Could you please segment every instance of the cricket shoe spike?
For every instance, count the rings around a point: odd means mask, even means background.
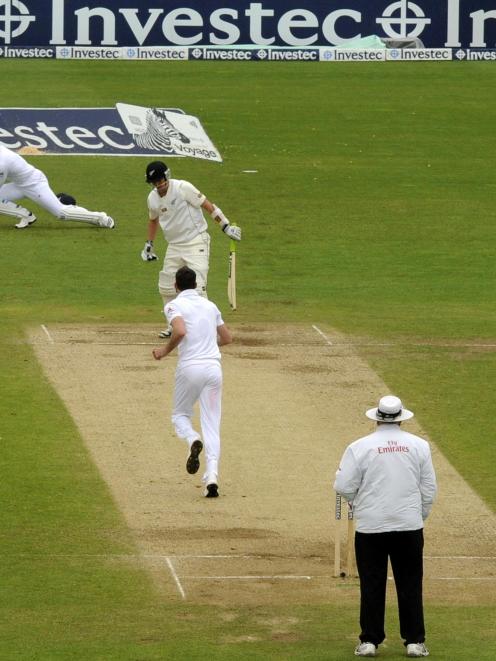
[[[199,456],[203,448],[203,443],[198,439],[191,444],[190,453],[186,463],[186,469],[189,474],[193,474],[197,473],[200,465]]]
[[[7,199],[0,199],[0,214],[4,214],[16,218],[19,222],[14,226],[18,229],[25,229],[35,222],[37,219],[35,215],[27,209]]]
[[[35,215],[30,212],[28,216],[23,217],[15,226],[18,229],[25,229],[29,227],[31,225],[36,222],[37,218]]]

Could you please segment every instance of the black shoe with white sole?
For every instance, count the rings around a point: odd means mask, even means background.
[[[207,484],[205,491],[205,497],[208,498],[214,498],[218,497],[219,493],[218,492],[218,485],[215,483],[209,483],[211,484]]]
[[[203,448],[203,443],[198,439],[192,442],[190,449],[190,454],[187,460],[186,465],[186,469],[189,474],[195,474],[198,470],[200,465],[199,456]]]

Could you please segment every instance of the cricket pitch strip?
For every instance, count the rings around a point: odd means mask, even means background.
[[[337,600],[358,602],[358,580],[333,578],[335,496],[331,486],[342,452],[349,442],[372,431],[372,425],[363,413],[390,390],[345,340],[331,329],[305,325],[233,325],[234,343],[223,349],[224,390],[223,395],[222,448],[218,499],[202,498],[201,470],[193,476],[186,474],[187,445],[175,437],[170,419],[176,357],[154,362],[150,350],[159,343],[156,326],[93,325],[51,325],[30,329],[29,339],[48,379],[61,397],[135,539],[138,559],[151,571],[170,598],[215,604],[324,603]],[[436,438],[431,441],[440,494],[425,528],[425,599],[446,603],[496,603],[496,517],[451,466],[436,447]],[[414,418],[407,426],[409,431],[427,437]]]

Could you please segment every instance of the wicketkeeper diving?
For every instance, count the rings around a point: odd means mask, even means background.
[[[18,222],[14,225],[18,229],[26,229],[38,219],[31,211],[16,203],[20,199],[27,198],[35,202],[57,218],[63,220],[86,223],[105,228],[112,229],[115,225],[114,220],[104,212],[95,212],[76,205],[76,200],[70,195],[63,193],[57,195],[52,191],[47,178],[43,172],[29,164],[22,156],[0,145],[0,213],[16,218]]]

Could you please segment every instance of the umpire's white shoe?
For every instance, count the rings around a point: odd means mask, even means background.
[[[105,228],[112,229],[115,227],[115,223],[113,219],[109,216],[106,215],[100,219],[99,222],[99,226]]]
[[[37,218],[34,214],[30,213],[29,215],[22,218],[21,219],[15,226],[18,229],[24,229],[36,222]]]
[[[429,652],[423,643],[412,643],[407,645],[407,657],[416,658],[425,657],[429,655]]]
[[[203,448],[203,443],[198,439],[193,441],[190,448],[190,453],[186,463],[186,469],[189,474],[193,474],[197,473],[200,465],[199,456]]]
[[[367,642],[362,642],[356,647],[354,652],[355,656],[366,657],[376,657],[376,647],[373,643]]]

